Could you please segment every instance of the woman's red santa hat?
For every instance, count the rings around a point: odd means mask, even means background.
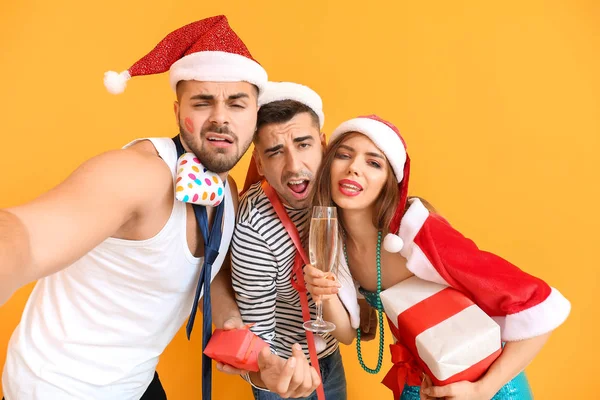
[[[132,77],[136,76],[156,74],[170,71],[170,85],[175,90],[178,82],[184,80],[208,81],[217,82],[235,82],[244,81],[256,85],[261,91],[268,80],[266,71],[252,56],[246,46],[229,25],[226,16],[220,15],[193,22],[170,33],[150,52],[126,70],[120,73],[112,71],[106,72],[104,78],[104,84],[109,92],[115,94],[122,93],[125,89],[127,81]]]
[[[368,137],[385,155],[392,168],[398,183],[398,187],[400,195],[398,204],[394,215],[390,223],[389,232],[384,239],[383,246],[386,251],[396,253],[401,251],[403,247],[403,241],[398,234],[399,229],[406,205],[408,196],[408,186],[410,170],[410,159],[407,152],[406,144],[399,131],[394,125],[389,122],[382,119],[375,115],[369,115],[352,119],[344,122],[335,129],[331,135],[330,141],[333,141],[341,135],[349,132],[358,132]]]

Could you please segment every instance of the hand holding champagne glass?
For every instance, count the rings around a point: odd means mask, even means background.
[[[311,264],[318,269],[326,273],[330,273],[336,261],[338,254],[338,230],[337,211],[336,207],[315,206],[313,209],[310,227],[309,248],[309,256]],[[316,298],[317,312],[316,320],[312,321],[308,321],[304,323],[304,328],[309,331],[316,333],[325,333],[333,331],[336,328],[334,324],[323,320],[322,315],[322,301]]]

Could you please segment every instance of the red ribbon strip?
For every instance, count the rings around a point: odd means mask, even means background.
[[[294,243],[297,250],[294,262],[293,272],[291,275],[291,284],[299,293],[303,318],[305,322],[310,320],[310,313],[303,270],[303,263],[309,264],[308,258],[305,253],[297,229],[289,217],[279,197],[273,188],[264,180],[262,186],[263,190],[269,199],[283,225]],[[311,363],[322,380],[313,332],[306,331],[307,342],[308,346]],[[323,382],[316,389],[318,400],[325,400]]]
[[[388,316],[388,322],[394,336],[398,341],[397,345],[402,348],[402,352],[407,351],[411,356],[411,365],[418,365],[418,369],[428,374],[436,385],[442,382],[435,378],[426,364],[419,359],[413,358],[418,356],[415,339],[422,332],[438,324],[468,307],[474,303],[462,293],[452,288],[446,288],[417,303],[400,314],[396,317],[398,328],[391,321]],[[403,377],[411,375],[405,372],[407,367],[400,368],[395,365],[392,368],[398,376],[398,382],[405,382],[407,379]],[[402,391],[403,384],[400,388]],[[420,385],[419,381],[416,385]]]

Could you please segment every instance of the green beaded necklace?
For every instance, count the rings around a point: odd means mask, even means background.
[[[384,334],[383,313],[383,309],[380,298],[381,286],[381,262],[380,258],[381,254],[381,231],[379,231],[377,240],[376,253],[377,279],[377,289],[376,287],[377,303],[378,321],[380,337],[379,346],[379,352],[377,364],[375,369],[368,368],[363,361],[361,347],[361,333],[360,326],[357,330],[357,340],[356,344],[358,359],[361,366],[365,371],[371,374],[377,374],[381,369],[383,359],[384,347]],[[345,242],[344,244],[344,253],[347,265],[349,265]]]

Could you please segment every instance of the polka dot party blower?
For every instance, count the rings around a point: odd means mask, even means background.
[[[219,175],[205,168],[200,162],[194,153],[184,153],[179,159],[177,163],[176,196],[177,200],[184,202],[215,207],[221,203],[224,197],[224,184]]]

